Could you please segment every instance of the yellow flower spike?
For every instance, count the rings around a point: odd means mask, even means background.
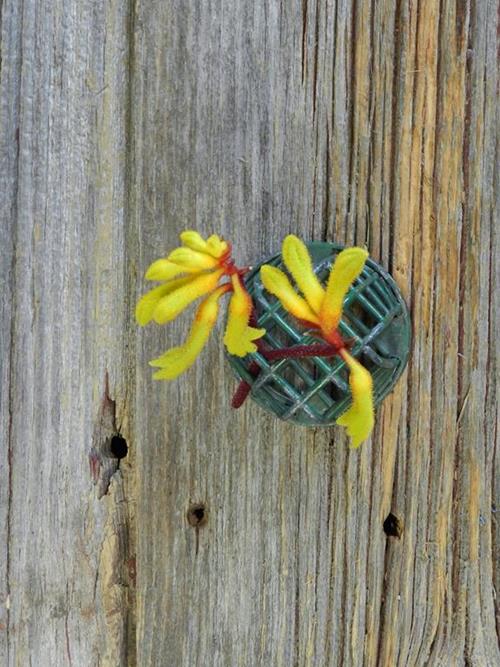
[[[150,322],[153,317],[153,313],[160,300],[168,294],[190,282],[194,278],[191,276],[176,279],[162,285],[151,290],[141,297],[136,306],[135,314],[136,320],[141,326],[144,326]]]
[[[204,273],[192,277],[189,281],[165,296],[159,300],[153,312],[153,320],[159,324],[163,324],[174,319],[192,302],[215,289],[219,280],[225,269],[221,269],[210,273]]]
[[[355,448],[368,438],[373,428],[374,422],[374,414],[372,390],[373,381],[371,375],[368,370],[364,367],[344,349],[340,353],[345,362],[349,368],[350,372],[349,382],[352,394],[353,402],[350,408],[342,415],[337,420],[336,424],[346,427],[347,432],[351,439],[351,446]]]
[[[228,250],[229,246],[227,242],[220,239],[218,235],[215,234],[210,236],[207,240],[207,251],[215,257],[219,258]]]
[[[305,300],[295,292],[288,278],[285,273],[276,267],[268,265],[261,266],[260,274],[262,282],[267,290],[278,298],[285,309],[297,318],[304,321],[317,325],[319,324],[319,319]]]
[[[327,335],[333,332],[337,327],[341,319],[344,299],[351,284],[360,274],[368,257],[368,253],[365,249],[357,247],[353,247],[341,251],[337,256],[330,273],[325,295],[320,312],[320,316],[322,329]]]
[[[224,343],[229,353],[236,356],[243,357],[257,350],[257,345],[253,341],[265,335],[265,329],[259,329],[249,326],[249,321],[251,316],[253,305],[250,297],[242,285],[239,276],[233,274],[232,281],[234,291],[229,304],[228,322],[224,337]]]
[[[308,303],[315,313],[319,314],[325,295],[325,291],[313,270],[311,259],[307,248],[303,242],[297,237],[293,235],[289,235],[284,240],[282,246],[282,256],[285,264]]]
[[[159,281],[169,280],[183,273],[193,273],[200,272],[201,269],[185,268],[166,259],[162,258],[157,260],[151,264],[146,272],[145,277],[146,280]]]
[[[218,266],[218,260],[212,256],[203,252],[196,251],[186,247],[180,247],[171,252],[167,258],[167,260],[182,267],[185,270],[203,270],[212,269]]]
[[[180,235],[180,239],[183,245],[193,250],[200,252],[207,253],[207,243],[197,231],[191,230],[185,230]]]
[[[199,306],[192,326],[186,342],[181,346],[173,348],[158,358],[150,362],[150,365],[161,367],[153,375],[153,379],[173,380],[189,368],[193,364],[205,345],[216,322],[219,311],[219,298],[230,289],[230,285],[223,285],[210,294]]]
[[[181,242],[187,247],[193,250],[209,254],[217,259],[221,257],[228,248],[227,242],[221,240],[218,235],[212,235],[205,241],[197,231],[188,230],[181,233],[180,236]]]

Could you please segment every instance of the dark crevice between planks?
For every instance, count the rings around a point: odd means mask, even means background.
[[[402,116],[399,110],[404,93],[403,81],[405,60],[405,33],[408,28],[405,4],[400,0],[396,0],[394,15],[394,73],[392,82],[390,142],[391,147],[390,151],[389,172],[394,180],[400,158],[401,147]],[[387,614],[389,605],[387,600],[391,595],[389,582],[399,575],[395,572],[391,572],[390,566],[393,561],[391,555],[396,543],[394,539],[386,539],[382,561],[383,571],[380,599],[378,639],[374,664],[380,664],[385,657],[387,638],[391,631],[390,623]],[[400,214],[400,206],[398,202],[400,192],[395,179],[390,193],[389,214],[390,219],[388,227],[389,243],[387,264],[389,273],[394,273],[394,260],[396,252],[398,221],[396,216]],[[405,424],[400,425],[399,430],[403,428],[407,431],[403,438],[398,438],[398,446],[410,441],[411,410],[412,364],[410,360],[407,371],[407,396],[406,400],[407,410]],[[396,452],[395,467],[393,480],[392,497],[393,501],[397,501],[398,474],[397,476],[399,454]],[[406,462],[405,478],[408,473],[408,461]],[[414,334],[411,339],[415,341]],[[385,532],[383,524],[381,528]]]
[[[10,663],[11,633],[10,597],[11,591],[10,583],[11,575],[11,545],[13,536],[12,527],[13,499],[13,459],[14,455],[13,432],[13,423],[15,411],[14,372],[16,329],[16,318],[12,316],[10,322],[8,365],[8,385],[6,393],[8,397],[8,419],[6,439],[7,443],[7,496],[6,519],[5,574],[5,590],[6,600],[10,604],[5,603],[5,635],[7,663]],[[18,62],[16,69],[16,82],[11,89],[17,99],[13,102],[15,131],[13,135],[15,146],[13,163],[10,170],[13,177],[12,196],[9,202],[10,206],[10,227],[12,243],[10,249],[12,254],[10,265],[10,278],[3,287],[6,293],[10,286],[10,297],[6,298],[11,305],[12,313],[16,313],[16,275],[18,236],[19,189],[20,177],[20,135],[23,77],[23,18],[24,14],[21,6],[21,22],[19,27],[20,39],[17,46]],[[0,27],[3,27],[3,2],[0,8]],[[3,74],[1,53],[0,55],[0,74]]]
[[[356,42],[357,32],[357,18],[358,0],[353,0],[351,10],[351,31],[350,35],[351,41],[349,46],[350,58],[350,71],[348,72],[349,84],[347,95],[348,109],[349,161],[348,166],[349,180],[348,197],[346,214],[346,226],[345,231],[346,235],[351,219],[353,222],[352,239],[357,237],[357,231],[356,216],[354,215],[356,206],[356,193],[358,180],[357,169],[358,161],[357,146],[353,145],[356,133],[356,97],[357,85],[356,76],[357,46]]]
[[[123,269],[125,276],[127,312],[132,312],[136,294],[136,275],[134,270],[129,269],[135,265],[139,243],[139,235],[133,214],[136,194],[135,167],[135,141],[138,109],[134,95],[135,81],[143,74],[138,72],[136,53],[136,41],[139,37],[138,3],[134,0],[128,0],[128,20],[126,44],[127,51],[124,72],[126,80],[124,92],[125,160],[125,195],[124,199],[125,215],[125,253]],[[137,501],[137,469],[135,465],[136,447],[127,450],[126,464],[122,473],[127,503],[127,517],[126,550],[124,554],[124,577],[127,584],[127,604],[124,617],[125,630],[124,637],[124,651],[128,667],[137,667],[137,597],[136,592],[138,571],[141,565],[137,558],[138,531],[135,511],[133,509]],[[134,410],[129,408],[129,403],[134,401],[136,383],[135,364],[136,340],[136,328],[134,318],[130,317],[126,320],[126,337],[128,344],[123,352],[125,369],[129,369],[125,377],[125,389],[122,410],[128,414],[128,433],[134,433]]]
[[[324,188],[323,206],[321,226],[321,241],[328,241],[328,234],[331,212],[330,194],[331,174],[332,165],[331,164],[330,128],[328,118],[326,124],[326,139],[325,162],[325,171]]]
[[[306,63],[307,56],[306,51],[307,30],[308,14],[308,0],[302,0],[302,31],[301,54],[301,75],[302,85],[304,85],[307,70]]]
[[[402,15],[401,0],[397,0],[395,9],[394,28],[394,74],[392,83],[391,116],[391,145],[389,171],[393,176],[395,174],[398,155],[401,120],[400,115],[397,113],[399,98],[402,92],[399,83],[401,77],[403,41],[401,13]],[[392,275],[394,266],[396,215],[396,199],[398,195],[398,188],[392,187],[390,196],[389,213],[390,218],[389,233],[388,272]]]
[[[319,3],[317,3],[315,13],[315,21],[314,44],[313,66],[312,89],[313,117],[313,123],[316,117],[317,99],[317,90],[318,70],[319,48]]]

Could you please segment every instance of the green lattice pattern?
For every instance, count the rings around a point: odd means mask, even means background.
[[[252,385],[250,396],[263,407],[283,419],[306,425],[330,425],[348,408],[351,401],[347,367],[339,356],[329,358],[315,357],[268,362],[261,354],[255,353],[244,358],[230,357],[230,362],[237,375]],[[377,406],[390,391],[406,365],[410,341],[410,322],[407,308],[392,278],[375,262],[368,260],[362,273],[352,286],[345,300],[342,320],[339,329],[345,340],[351,339],[353,344],[351,351],[372,374],[374,382],[374,399]],[[246,283],[255,305],[259,326],[266,328],[265,344],[273,349],[324,342],[304,329],[293,317],[282,308],[278,300],[264,289],[259,276],[259,265],[247,276]],[[308,245],[315,267],[315,271],[322,283],[326,284],[333,260],[342,247],[337,245],[317,242]],[[262,370],[256,379],[247,371],[251,361],[255,361]],[[284,269],[280,254],[265,262]]]

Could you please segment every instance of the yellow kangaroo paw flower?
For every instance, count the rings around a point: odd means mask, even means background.
[[[282,247],[282,256],[285,264],[303,295],[310,306],[315,313],[319,314],[325,295],[325,291],[313,270],[311,259],[306,245],[297,237],[293,235],[289,235],[284,239]]]
[[[212,269],[218,266],[218,260],[211,255],[204,252],[200,252],[186,247],[181,247],[172,251],[166,259],[180,266],[185,270],[195,269],[196,270],[201,270]]]
[[[193,273],[200,272],[200,269],[186,268],[172,262],[163,258],[157,260],[150,265],[146,272],[145,277],[146,280],[158,281],[169,280],[183,273]]]
[[[344,300],[349,288],[352,283],[360,274],[363,268],[368,255],[367,251],[358,247],[353,247],[341,251],[337,256],[330,273],[325,295],[320,312],[321,326],[323,330],[327,335],[337,328],[342,315],[343,305]]]
[[[171,349],[158,358],[150,362],[150,365],[161,367],[153,375],[153,379],[173,380],[188,369],[193,364],[205,345],[216,322],[219,311],[219,300],[222,295],[229,290],[229,285],[225,285],[218,288],[203,301],[197,310],[194,321],[187,339],[183,345]]]
[[[151,290],[141,297],[136,306],[135,313],[136,320],[141,326],[145,326],[153,317],[153,313],[160,300],[167,295],[177,289],[189,283],[194,278],[191,276],[176,279],[162,285]]]
[[[186,283],[160,299],[153,312],[153,320],[159,324],[163,324],[174,319],[192,302],[215,289],[219,280],[223,273],[223,269],[218,270],[210,273],[204,273],[195,276]]]
[[[180,235],[180,239],[183,245],[193,250],[200,252],[207,253],[207,243],[205,239],[196,231],[192,230],[185,230]]]
[[[243,357],[247,354],[255,352],[258,348],[253,341],[265,335],[265,329],[259,329],[249,326],[249,321],[252,311],[252,302],[250,296],[243,287],[239,276],[232,275],[233,293],[229,305],[228,321],[224,337],[224,343],[229,353],[236,356]]]
[[[368,370],[364,367],[344,349],[340,353],[349,368],[350,372],[349,382],[353,398],[353,402],[350,408],[342,415],[337,420],[336,424],[346,427],[347,432],[351,439],[351,446],[355,448],[368,438],[373,428],[374,422],[374,414],[372,390],[373,381],[371,375]]]
[[[218,259],[224,254],[228,248],[228,243],[221,240],[219,236],[214,234],[206,240],[196,231],[189,230],[181,233],[180,236],[181,242],[187,247],[198,252],[207,253]]]
[[[267,290],[278,298],[284,308],[298,319],[317,325],[319,324],[319,320],[305,299],[298,295],[293,288],[285,273],[276,267],[265,265],[261,267],[260,274],[262,282]]]
[[[207,240],[207,244],[208,252],[214,256],[214,257],[219,258],[228,250],[229,246],[227,242],[222,240],[218,235],[215,234],[210,236]]]

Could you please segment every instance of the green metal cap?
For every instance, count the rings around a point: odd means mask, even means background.
[[[340,356],[285,359],[269,362],[258,352],[242,358],[228,355],[229,362],[236,375],[251,385],[250,396],[261,406],[281,419],[303,425],[326,426],[333,424],[339,416],[347,410],[351,402],[347,368]],[[353,342],[351,353],[372,373],[375,405],[379,404],[391,390],[403,371],[408,359],[411,335],[411,324],[407,307],[393,278],[381,267],[369,258],[361,274],[351,287],[344,302],[343,316],[339,328],[342,337]],[[311,335],[283,308],[278,300],[266,291],[260,279],[260,266],[269,264],[286,270],[280,253],[255,267],[245,278],[245,284],[254,302],[258,326],[267,329],[263,341],[268,347],[276,349],[298,345],[309,345],[322,342]],[[322,283],[326,284],[333,261],[344,246],[321,242],[306,244],[313,260],[315,272]],[[262,369],[257,377],[248,370],[253,361]]]

